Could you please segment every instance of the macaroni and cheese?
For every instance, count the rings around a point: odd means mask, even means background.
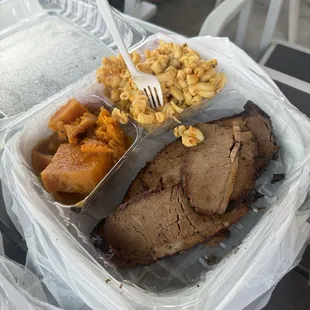
[[[192,126],[191,125],[188,129],[185,125],[181,125],[179,126],[174,128],[174,133],[175,137],[180,138],[181,138],[182,142],[183,145],[187,147],[193,147],[197,145],[203,141],[205,140],[203,133],[199,129]]]
[[[143,58],[136,52],[131,53],[131,57],[138,70],[143,72],[155,75],[159,81],[161,85],[163,96],[164,106],[157,111],[152,109],[144,92],[136,87],[121,55],[108,57],[103,59],[102,65],[97,71],[97,79],[99,83],[103,83],[105,87],[105,95],[109,98],[123,111],[129,114],[141,124],[147,124],[160,123],[171,117],[175,118],[180,113],[188,107],[199,104],[205,99],[209,99],[216,95],[224,86],[226,82],[226,78],[224,73],[216,71],[217,59],[205,60],[201,59],[198,53],[189,48],[186,44],[181,45],[160,41],[158,49],[152,50],[145,50],[145,54]],[[121,115],[118,110],[115,115],[118,115],[124,122],[126,114]]]

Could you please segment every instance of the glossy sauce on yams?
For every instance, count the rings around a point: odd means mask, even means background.
[[[32,150],[32,162],[33,168],[37,176],[39,176],[46,190],[53,195],[56,200],[64,204],[75,204],[88,196],[97,185],[126,151],[132,143],[132,139],[124,133],[116,119],[114,119],[106,109],[101,108],[97,115],[88,110],[77,101],[73,99],[63,106],[50,118],[49,127],[54,131],[51,136],[40,141]]]

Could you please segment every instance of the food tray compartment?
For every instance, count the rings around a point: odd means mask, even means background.
[[[176,118],[181,122],[191,118],[203,111],[216,104],[218,100],[221,100],[225,97],[229,97],[234,88],[235,77],[226,73],[222,63],[219,60],[217,67],[217,72],[224,72],[228,80],[224,87],[220,92],[210,99],[204,99],[202,103],[198,105],[191,106],[186,109],[181,113],[176,115]],[[187,38],[180,36],[171,36],[160,34],[156,34],[149,37],[134,47],[131,51],[135,51],[140,54],[143,60],[144,55],[144,51],[147,49],[151,50],[156,49],[159,45],[159,41],[163,40],[167,42],[175,43],[180,45],[188,42]],[[164,122],[147,125],[143,124],[138,124],[142,127],[146,129],[146,131],[155,135],[161,134],[170,128],[178,124],[176,120],[172,118],[168,118]],[[208,60],[208,59],[217,58],[215,54],[211,54],[213,53],[209,51],[202,55],[201,54],[201,58]],[[116,106],[111,100],[103,95],[104,99],[108,102]],[[189,48],[191,45],[189,42]]]
[[[50,117],[58,108],[68,102],[70,99],[75,98],[83,104],[89,107],[96,108],[102,106],[111,112],[112,110],[111,106],[103,101],[98,95],[101,93],[101,85],[95,84],[92,83],[94,77],[90,76],[71,89],[70,91],[65,91],[56,98],[49,101],[37,109],[33,114],[29,113],[28,121],[24,123],[24,126],[20,134],[18,145],[18,151],[22,164],[27,168],[30,173],[32,178],[37,178],[32,167],[31,156],[31,152],[34,146],[41,140],[50,136],[52,131],[47,125]],[[103,186],[108,182],[111,177],[121,166],[129,155],[135,148],[141,138],[142,132],[134,123],[130,122],[121,126],[124,131],[131,139],[133,141],[130,147],[111,169],[107,174],[98,184],[94,190],[83,200],[77,203],[76,206],[81,207],[90,203]],[[56,200],[47,192],[45,194],[49,196],[49,200],[54,201]],[[65,207],[70,207],[57,202],[55,203]]]
[[[9,0],[0,2],[0,10],[5,18],[0,19],[0,41],[1,51],[0,64],[1,70],[0,85],[0,111],[5,115],[10,117],[27,110],[33,106],[40,103],[69,85],[79,80],[100,66],[102,57],[113,54],[116,50],[114,43],[96,6],[94,1],[87,0],[31,0]],[[121,34],[127,46],[131,47],[145,38],[145,32],[115,10],[112,11]]]
[[[265,196],[252,205],[248,214],[229,228],[230,234],[229,238],[212,247],[205,244],[198,245],[188,251],[173,256],[168,258],[164,258],[148,266],[138,266],[126,269],[117,269],[109,264],[105,256],[95,249],[89,249],[90,253],[119,281],[131,284],[152,293],[167,293],[190,286],[199,285],[199,281],[203,280],[207,272],[213,269],[226,257],[234,252],[255,225],[265,213],[267,208],[283,199],[283,194],[285,190],[293,180],[288,179],[272,185],[270,183],[274,173],[281,173],[285,171],[284,158],[280,155],[277,161],[272,161],[269,166],[256,183],[256,190]],[[105,218],[114,211],[122,201],[131,182],[142,168],[155,157],[158,152],[166,145],[175,140],[174,134],[170,131],[158,136],[148,135],[143,138],[122,167],[105,186],[92,203],[85,208],[78,217],[78,229],[88,236],[101,218]],[[195,117],[188,120],[185,124],[192,125],[201,122],[206,122],[241,112],[243,106],[247,100],[241,93],[236,90],[231,92],[229,99],[230,109],[224,109],[228,99],[217,100],[217,105]]]
[[[261,256],[265,256],[264,263],[269,261],[268,251],[271,246],[275,254],[280,241],[274,238],[275,245],[268,243],[272,237],[283,236],[282,224],[287,218],[295,220],[295,212],[302,202],[308,187],[304,185],[309,178],[309,138],[299,128],[309,128],[308,120],[291,106],[277,89],[273,92],[272,84],[257,65],[258,74],[251,68],[256,66],[248,59],[247,67],[243,67],[242,57],[238,54],[231,56],[227,50],[228,45],[233,55],[238,49],[224,39],[214,38],[202,38],[211,44],[201,46],[210,51],[220,50],[213,55],[223,64],[229,80],[229,96],[220,100],[220,96],[215,104],[208,106],[206,111],[195,118],[186,120],[188,123],[203,122],[240,112],[247,99],[252,100],[271,116],[275,134],[281,146],[279,157],[270,173],[286,173],[286,178],[275,187],[269,187],[270,175],[266,172],[259,188],[266,196],[262,199],[266,202],[264,206],[273,208],[261,210],[256,205],[249,214],[231,228],[232,234],[230,238],[212,250],[206,261],[196,257],[202,251],[210,251],[203,244],[187,252],[158,262],[149,266],[125,270],[119,270],[110,265],[100,257],[88,238],[90,232],[97,224],[99,220],[115,210],[121,201],[131,181],[148,160],[152,159],[163,146],[175,139],[170,131],[156,138],[149,135],[142,137],[136,147],[86,210],[78,214],[53,202],[44,190],[38,180],[24,163],[17,148],[24,125],[53,100],[65,99],[67,94],[77,87],[82,85],[82,82],[18,117],[8,125],[7,130],[3,135],[3,147],[1,153],[2,177],[11,174],[10,178],[5,179],[5,186],[10,189],[12,196],[5,201],[17,216],[25,232],[27,241],[36,255],[33,261],[48,269],[48,275],[56,275],[65,285],[69,285],[77,293],[85,292],[82,299],[96,309],[107,305],[118,305],[119,310],[128,306],[134,308],[174,307],[209,306],[212,310],[218,305],[223,306],[222,301],[228,294],[238,295],[245,286],[240,286],[240,278],[244,276],[244,264],[251,281],[260,269]],[[219,45],[212,50],[212,44],[216,41]],[[199,39],[191,39],[190,42],[195,42],[199,45]],[[94,77],[87,79],[91,86]],[[296,240],[294,235],[290,245]],[[250,280],[245,278],[246,286]],[[240,247],[231,251],[242,242]],[[218,265],[211,264],[220,260]],[[167,288],[162,290],[161,284]]]
[[[139,126],[132,125],[136,132],[134,144],[123,157],[119,165],[106,176],[100,185],[100,190],[94,199],[92,195],[80,214],[72,213],[68,207],[54,201],[53,197],[44,190],[36,175],[32,172],[30,154],[32,147],[41,139],[49,135],[47,120],[56,109],[70,99],[75,98],[83,103],[90,102],[97,104],[103,103],[102,96],[102,86],[94,82],[94,75],[90,75],[82,81],[65,90],[61,94],[34,108],[19,118],[13,127],[17,129],[11,132],[17,142],[17,151],[23,170],[27,170],[33,187],[42,201],[56,208],[51,212],[60,213],[65,222],[66,227],[94,258],[96,258],[115,279],[153,293],[162,294],[197,285],[206,277],[207,272],[215,268],[221,261],[236,249],[263,215],[268,207],[283,198],[281,194],[287,187],[285,183],[290,184],[291,180],[282,181],[275,187],[270,189],[270,180],[273,174],[283,172],[283,159],[280,152],[279,160],[271,164],[268,169],[257,182],[257,190],[265,194],[246,216],[237,223],[230,227],[230,237],[214,247],[210,247],[204,244],[199,245],[186,252],[162,259],[148,266],[138,266],[127,269],[117,269],[109,264],[101,254],[87,240],[91,232],[101,219],[106,217],[116,209],[121,202],[131,182],[140,170],[148,161],[152,160],[161,149],[175,139],[171,130],[161,135],[146,134]],[[227,108],[227,98],[220,94],[217,98],[215,105],[210,106],[197,116],[189,119],[184,123],[191,126],[199,122],[206,122],[241,112],[247,98],[238,89],[229,89],[229,108]],[[40,130],[33,131],[33,122],[40,125]],[[279,133],[276,127],[275,132],[277,138]],[[113,108],[108,104],[108,109]]]

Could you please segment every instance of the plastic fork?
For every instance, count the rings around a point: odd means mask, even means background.
[[[143,73],[137,70],[131,58],[121,37],[117,27],[109,4],[107,0],[96,0],[97,5],[102,16],[107,26],[109,31],[113,38],[117,46],[119,51],[123,58],[131,75],[132,79],[138,88],[144,92],[148,99],[150,105],[152,109],[158,110],[159,106],[163,106],[163,97],[161,88],[160,84],[158,80],[155,76],[149,74]]]

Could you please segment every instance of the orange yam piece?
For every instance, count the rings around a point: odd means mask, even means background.
[[[81,145],[81,150],[82,152],[97,153],[113,153],[113,150],[106,145],[106,144],[101,141],[94,139],[86,138],[88,139],[83,140],[84,145]]]
[[[113,160],[111,154],[102,154],[82,153],[81,146],[67,143],[61,145],[58,149],[51,162],[41,174],[42,180],[46,190],[52,193],[58,192],[79,193],[87,195],[89,194],[113,166]]]
[[[32,152],[32,164],[36,174],[39,175],[52,161],[52,156],[47,154],[43,154],[33,149]]]
[[[102,108],[99,115],[97,123],[98,127],[95,131],[95,137],[99,140],[108,145],[108,147],[112,149],[114,154],[114,158],[118,159],[124,154],[127,148],[126,137],[124,133],[120,127],[116,119],[110,115],[106,109]]]
[[[48,127],[56,131],[58,130],[57,122],[63,122],[63,124],[68,124],[75,121],[78,117],[81,117],[84,113],[89,111],[86,108],[76,100],[75,99],[71,99],[68,103],[60,107],[56,112],[50,119],[48,125]]]
[[[69,143],[78,144],[79,142],[79,135],[84,133],[85,132],[89,129],[91,129],[95,126],[97,121],[97,117],[94,115],[90,113],[84,113],[82,117],[79,118],[74,122],[70,124],[64,125],[69,142]]]

